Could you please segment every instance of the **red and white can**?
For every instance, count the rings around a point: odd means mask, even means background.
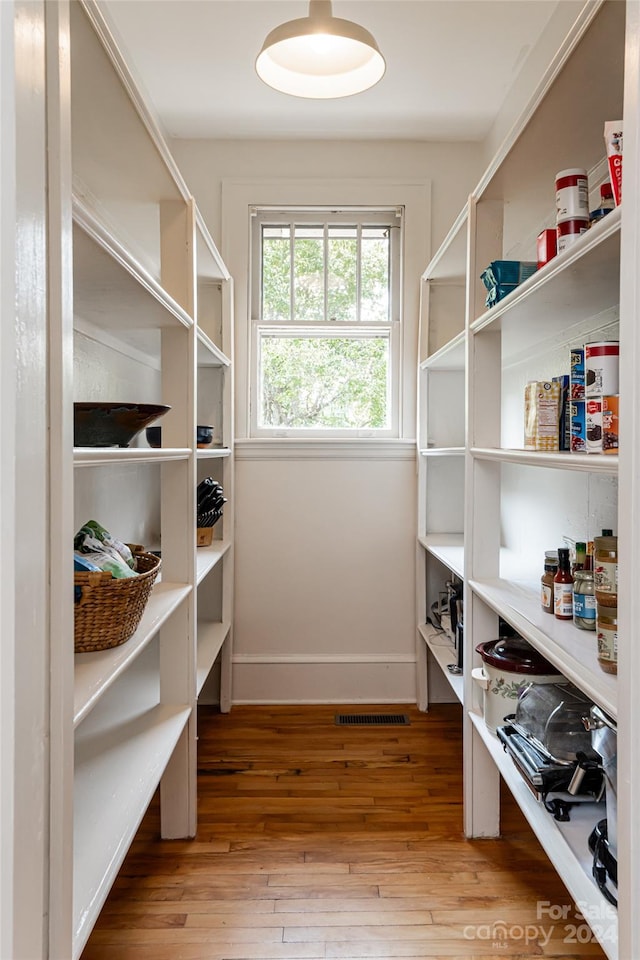
[[[580,168],[571,168],[559,172],[556,176],[556,222],[578,219],[589,219],[588,177],[586,169]]]
[[[589,219],[577,218],[562,221],[558,223],[556,228],[557,236],[557,254],[561,253],[575,242],[589,228]]]
[[[619,394],[619,341],[600,341],[585,344],[585,369],[586,397]]]

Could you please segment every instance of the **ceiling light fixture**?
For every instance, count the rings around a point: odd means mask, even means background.
[[[365,28],[351,21],[333,17],[331,0],[310,0],[308,17],[285,22],[270,32],[256,61],[256,71],[264,82],[278,91],[303,98],[328,99],[344,97],[359,93],[375,85],[384,75],[386,64],[374,38]]]

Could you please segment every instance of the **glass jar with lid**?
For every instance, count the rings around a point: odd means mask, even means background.
[[[617,625],[617,607],[603,606],[598,603],[597,608],[597,629],[598,661],[600,666],[606,673],[617,674],[617,644],[618,640]]]
[[[594,577],[593,571],[583,570],[575,570],[574,576],[573,595],[573,622],[579,629],[595,631],[596,627],[596,603]]]

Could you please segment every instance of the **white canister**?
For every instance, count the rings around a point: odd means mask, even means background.
[[[605,395],[616,395],[619,391],[619,341],[601,341],[585,344],[585,371],[586,393],[587,398]]]
[[[503,723],[506,716],[515,713],[519,692],[531,683],[558,683],[567,682],[565,678],[555,670],[551,664],[521,637],[503,637],[489,642],[479,644],[476,649],[483,661],[482,666],[472,669],[472,677],[483,691],[483,710],[485,723],[490,732],[495,733],[497,727]]]
[[[570,168],[557,173],[555,182],[556,192],[556,223],[577,218],[589,218],[588,178],[586,168]]]

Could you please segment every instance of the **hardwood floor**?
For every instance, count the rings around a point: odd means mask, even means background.
[[[462,834],[460,707],[436,704],[426,715],[411,707],[235,707],[228,716],[203,708],[199,717],[199,828],[194,841],[159,841],[157,803],[151,806],[83,954],[82,960],[287,960],[390,958],[436,958],[605,957],[596,942],[579,943],[588,934],[568,895],[508,793],[503,798],[503,839],[468,841]],[[333,717],[338,713],[408,713],[410,726],[336,726]],[[550,920],[542,905],[566,908],[566,920]]]

